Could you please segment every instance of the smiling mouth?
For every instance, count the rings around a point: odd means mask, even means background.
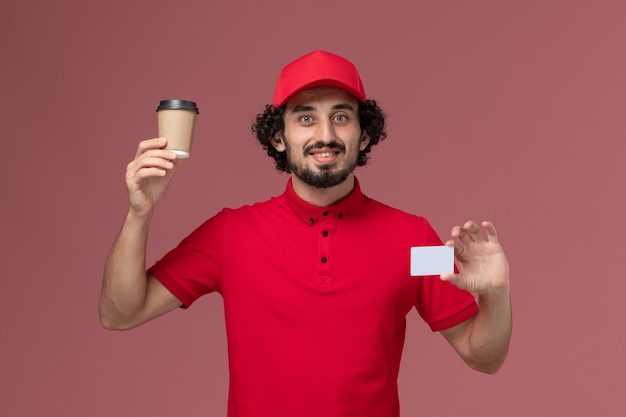
[[[329,151],[325,152],[311,152],[310,155],[313,156],[322,158],[326,158],[339,154],[339,151]]]
[[[338,156],[341,152],[338,150],[325,150],[321,151],[317,150],[309,153],[309,156],[318,164],[323,166],[324,165],[329,166],[334,164],[337,160]]]

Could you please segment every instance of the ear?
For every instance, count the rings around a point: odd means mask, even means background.
[[[281,132],[277,132],[271,140],[271,143],[278,152],[282,152],[285,150],[285,146],[283,141]]]
[[[370,141],[370,138],[368,134],[364,131],[363,131],[360,139],[359,148],[362,151],[366,148]]]

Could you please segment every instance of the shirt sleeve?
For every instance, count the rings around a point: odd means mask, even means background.
[[[209,219],[180,242],[178,246],[169,252],[147,271],[156,278],[175,296],[180,300],[184,308],[188,308],[192,303],[203,295],[216,291],[220,291],[221,285],[220,280],[222,268],[221,263],[228,218],[227,211],[223,210],[215,216]]]
[[[416,302],[416,308],[419,313],[433,331],[441,331],[455,326],[469,319],[478,313],[478,307],[474,295],[465,290],[462,290],[450,283],[442,281],[438,276],[430,276],[420,278]],[[425,238],[426,245],[443,245],[442,241],[428,222],[424,219],[423,226],[423,231]]]

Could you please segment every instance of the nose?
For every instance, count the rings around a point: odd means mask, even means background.
[[[318,123],[318,142],[328,143],[335,142],[336,138],[335,133],[335,128],[331,120],[323,120]]]

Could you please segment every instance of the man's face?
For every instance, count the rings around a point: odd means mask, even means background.
[[[339,184],[346,180],[357,165],[359,152],[367,146],[369,138],[361,132],[358,115],[358,102],[354,97],[340,89],[329,87],[318,87],[300,92],[288,102],[284,116],[285,126],[284,136],[275,139],[274,146],[280,151],[287,151],[288,167],[295,177],[308,185],[319,188],[328,188]]]

